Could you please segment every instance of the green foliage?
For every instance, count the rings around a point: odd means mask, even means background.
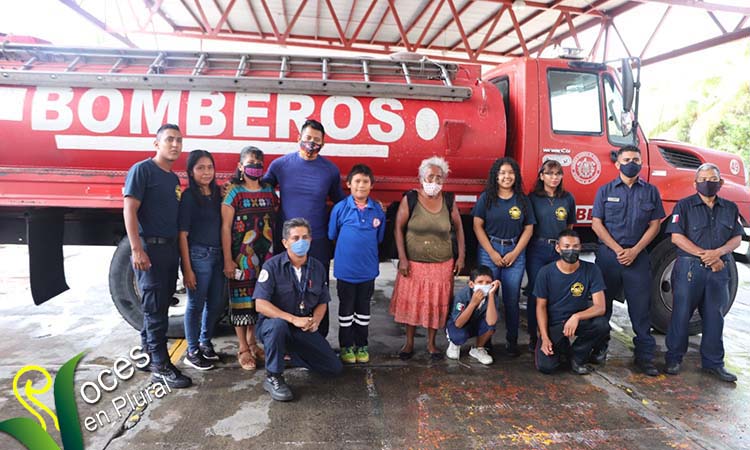
[[[723,111],[720,121],[708,129],[706,136],[707,144],[714,148],[741,155],[746,162],[750,157],[750,83],[746,82],[741,86],[733,100],[726,105]]]

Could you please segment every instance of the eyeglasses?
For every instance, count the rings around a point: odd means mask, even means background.
[[[561,176],[563,175],[562,172],[543,172],[544,175],[555,177],[556,176]]]

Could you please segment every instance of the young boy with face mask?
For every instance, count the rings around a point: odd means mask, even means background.
[[[476,346],[471,348],[469,355],[484,365],[490,365],[494,360],[487,352],[484,346],[495,331],[495,325],[497,321],[497,310],[495,300],[495,295],[500,285],[498,280],[493,281],[491,268],[483,265],[471,271],[469,284],[455,296],[450,318],[446,326],[449,344],[446,354],[448,358],[458,360],[460,356],[460,349],[462,344],[472,337],[476,337]]]

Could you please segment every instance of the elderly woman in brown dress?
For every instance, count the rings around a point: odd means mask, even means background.
[[[449,169],[447,162],[442,158],[435,156],[422,161],[419,168],[420,188],[405,195],[402,199],[396,216],[395,239],[399,257],[398,272],[389,309],[396,322],[406,325],[406,341],[398,356],[405,361],[414,355],[414,336],[417,325],[428,329],[427,349],[433,360],[440,360],[444,356],[435,343],[437,329],[444,326],[447,316],[453,288],[453,277],[464,267],[464,237],[461,219],[452,194],[442,191]],[[453,229],[457,242],[457,254],[454,260],[451,233]]]

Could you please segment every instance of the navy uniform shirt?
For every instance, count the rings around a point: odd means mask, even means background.
[[[544,266],[539,272],[534,287],[534,297],[547,299],[548,326],[558,325],[567,321],[572,315],[589,307],[589,300],[593,294],[604,290],[605,286],[600,269],[595,264],[580,260],[580,267],[571,274],[562,273],[554,262]]]
[[[733,237],[745,235],[739,220],[737,204],[717,196],[713,209],[704,203],[699,194],[696,193],[679,201],[675,206],[665,233],[676,233],[684,235],[697,246],[705,250],[711,250],[720,247]],[[683,256],[693,256],[688,253],[678,247],[678,255]],[[721,258],[726,260],[727,255]]]
[[[619,176],[614,180],[600,187],[597,192],[593,207],[593,217],[601,219],[608,232],[619,245],[625,247],[632,247],[639,241],[647,229],[650,221],[664,218],[665,214],[658,189],[653,185],[646,182],[639,178],[630,189]]]
[[[484,220],[484,230],[488,236],[504,239],[517,239],[521,234],[525,226],[531,224],[535,224],[536,220],[527,200],[525,196],[521,197],[515,193],[510,199],[504,199],[496,197],[493,202],[488,208],[486,202],[486,193],[482,193],[476,203],[471,214]]]
[[[328,239],[337,241],[334,256],[334,277],[350,283],[361,283],[373,280],[379,275],[379,259],[378,244],[383,240],[385,229],[385,215],[380,205],[368,198],[366,206],[362,209],[358,208],[351,195],[335,205],[331,213],[328,231]]]
[[[469,286],[466,286],[455,295],[450,315],[450,321],[454,323],[468,305],[474,292]],[[471,317],[464,326],[465,327],[469,324],[481,319],[485,319],[487,308],[487,303],[488,296],[485,296],[484,300],[477,307],[473,312]]]
[[[296,276],[294,269],[286,251],[274,256],[263,264],[263,268],[259,274],[253,295],[254,299],[263,299],[269,301],[278,308],[293,315],[303,317],[311,316],[316,305],[330,302],[330,298],[325,268],[322,263],[309,255],[306,262],[301,268],[302,276],[299,282]]]
[[[140,236],[150,237],[176,238],[178,233],[178,214],[181,192],[179,179],[173,172],[162,169],[150,158],[132,166],[128,172],[124,189],[124,197],[133,197],[141,202],[137,214]]]
[[[179,230],[188,232],[188,241],[190,245],[197,244],[212,247],[221,247],[220,237],[221,235],[221,199],[219,195],[213,196],[207,196],[189,187],[183,194],[181,199],[179,213]]]
[[[540,196],[532,193],[529,198],[535,216],[536,222],[534,229],[534,237],[546,239],[557,239],[559,233],[569,225],[576,223],[576,206],[574,198],[569,192],[565,192],[562,197],[556,197]]]

